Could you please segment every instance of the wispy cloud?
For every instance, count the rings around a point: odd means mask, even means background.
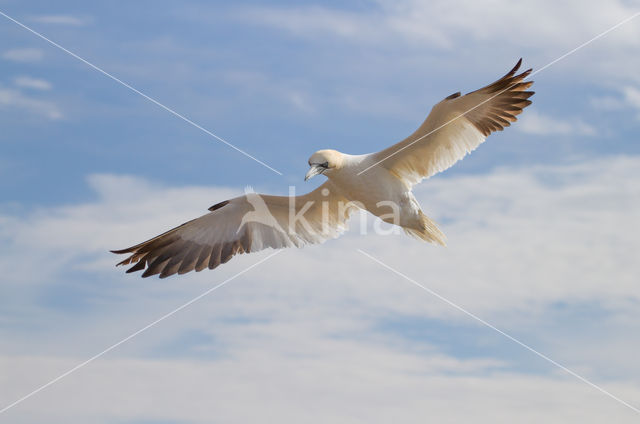
[[[34,78],[27,76],[19,76],[14,79],[14,84],[19,87],[27,88],[37,90],[41,90],[46,91],[51,89],[52,85],[47,81],[42,79]]]
[[[5,88],[0,85],[0,108],[9,109],[17,109],[25,111],[31,114],[44,117],[51,120],[57,120],[62,118],[63,114],[59,107],[54,102],[33,97],[24,93],[20,89]]]
[[[625,108],[625,103],[623,98],[614,96],[606,95],[608,96],[602,96],[592,97],[590,100],[590,105],[596,109],[603,110],[617,110]]]
[[[48,24],[60,25],[73,26],[82,26],[86,25],[91,21],[85,17],[79,17],[72,15],[41,15],[30,18],[31,21],[36,22]]]
[[[243,348],[229,357],[218,360],[107,358],[93,364],[20,406],[21,411],[9,411],[7,417],[31,417],[20,422],[44,421],[57,423],[73,420],[98,424],[117,422],[139,423],[164,422],[192,424],[218,422],[233,424],[261,421],[288,423],[303,421],[307,423],[419,423],[426,417],[435,422],[472,422],[477,423],[520,422],[560,424],[573,421],[588,424],[612,422],[624,424],[638,421],[634,415],[574,382],[551,377],[496,372],[486,375],[475,373],[482,366],[472,360],[457,360],[424,352],[403,353],[392,346],[369,345],[356,341],[318,337],[318,328],[308,324],[292,323],[290,327],[269,333],[258,327],[238,326],[239,338],[245,333]],[[23,393],[42,382],[42,373],[68,369],[77,363],[68,358],[39,356],[17,357],[3,356],[0,360],[6,365],[3,377],[9,395]],[[627,398],[637,398],[639,392],[632,384],[611,383],[606,386]],[[468,370],[465,376],[458,373],[463,367]],[[286,346],[293,346],[293,351],[287,352]]]
[[[384,39],[384,32],[389,30],[386,19],[373,15],[352,13],[335,9],[331,9],[314,6],[315,7],[292,8],[264,7],[251,8],[241,11],[239,16],[243,19],[285,30],[301,36],[314,37],[321,37],[329,35],[353,41],[370,43]]]
[[[462,296],[471,308],[512,308],[516,303],[505,304],[500,298],[500,292],[517,279],[521,284],[523,298],[517,300],[517,307],[526,308],[533,296],[539,301],[544,298],[549,302],[571,301],[571,293],[579,289],[581,299],[599,301],[608,296],[624,296],[619,301],[638,296],[629,274],[629,255],[617,255],[618,248],[632,253],[636,233],[621,230],[635,223],[635,215],[640,206],[637,187],[627,182],[635,180],[640,168],[640,159],[622,157],[589,162],[573,166],[555,166],[517,170],[506,170],[478,176],[436,179],[419,186],[416,194],[426,212],[442,223],[450,239],[449,248],[441,249],[415,242],[405,237],[366,236],[373,252],[407,260],[417,275],[422,266],[430,266],[443,280],[464,282],[465,289],[458,292],[459,286],[446,284],[446,290],[456,290],[456,296]],[[16,261],[36,251],[51,252],[62,248],[83,257],[93,254],[106,260],[105,270],[111,272],[115,257],[104,256],[105,250],[146,238],[196,216],[212,203],[237,195],[241,192],[223,188],[185,187],[169,188],[157,187],[142,179],[122,176],[98,175],[90,178],[91,187],[96,191],[98,200],[81,205],[55,208],[26,217],[14,217],[4,231],[16,242]],[[286,255],[300,255],[312,267],[316,257],[321,261],[361,239],[355,234],[309,254],[309,249],[291,250]],[[534,255],[531,260],[552,266],[555,274],[547,279],[526,270],[526,264],[517,259],[521,255]],[[584,274],[565,258],[569,253],[571,257],[594,258],[607,267],[596,272],[592,270]],[[475,283],[465,280],[465,269],[455,265],[461,261],[477,267],[473,281],[491,282],[492,287],[477,286],[484,292],[473,294]],[[620,292],[615,292],[599,283],[603,279],[616,279]],[[511,264],[498,275],[488,264],[495,263],[498,257],[501,264]],[[52,256],[51,265],[63,270],[66,265]],[[379,279],[374,272],[369,290],[374,290]],[[245,260],[243,256],[234,259],[230,264]],[[535,285],[535,293],[524,288]],[[398,307],[404,310],[411,302]],[[473,211],[464,206],[473,204]],[[187,275],[195,278],[204,274]],[[594,238],[601,241],[594,246]]]
[[[640,90],[636,87],[631,86],[623,87],[624,98],[625,102],[631,106],[635,108],[640,110]]]
[[[601,22],[608,20],[614,23],[632,15],[636,10],[620,1],[609,2],[607,10],[594,6],[587,6],[575,0],[565,3],[562,7],[550,8],[554,3],[548,0],[541,3],[539,8],[533,8],[526,5],[514,4],[504,0],[495,1],[488,13],[486,6],[470,0],[451,2],[440,0],[425,2],[417,0],[380,0],[369,10],[350,11],[345,9],[314,6],[292,8],[276,7],[251,7],[243,9],[241,18],[289,31],[298,35],[321,38],[330,35],[356,42],[368,43],[391,42],[400,38],[407,42],[432,45],[436,47],[447,48],[457,44],[456,40],[461,37],[478,42],[497,40],[503,45],[510,42],[521,43],[523,35],[535,37],[537,44],[558,46],[559,40],[567,45],[579,42],[581,38],[603,30],[599,26]],[[638,38],[633,40],[625,39],[631,34],[639,34],[630,24],[622,33],[613,37],[629,45],[639,45]],[[579,26],[569,25],[564,21],[563,16],[571,16],[580,22]],[[545,32],[540,32],[539,22],[545,22]],[[467,13],[458,13],[463,9]]]
[[[626,86],[621,89],[622,97],[619,101],[619,109],[630,109],[636,111],[636,119],[640,121],[640,89],[634,86]]]
[[[640,399],[640,366],[636,357],[640,327],[637,260],[640,158],[619,156],[564,166],[512,167],[485,174],[438,176],[417,187],[416,196],[449,237],[449,248],[436,248],[405,237],[358,236],[355,232],[321,246],[289,250],[231,284],[0,417],[12,422],[248,422],[260,420],[294,422],[417,422],[424,416],[436,422],[633,422],[637,417],[579,382],[566,380],[538,360],[356,253],[360,247],[457,303],[628,400]],[[298,120],[283,138],[307,134],[318,137],[299,146],[302,167],[309,146],[336,143],[353,153],[390,142],[414,129],[435,102],[454,91],[475,89],[501,75],[521,54],[535,68],[624,18],[630,3],[609,0],[603,5],[574,2],[497,3],[385,0],[342,6],[250,8],[256,15],[237,15],[246,22],[231,21],[216,8],[221,24],[214,29],[229,34],[228,44],[212,50],[199,36],[212,28],[210,19],[196,31],[146,33],[141,42],[127,25],[113,27],[129,41],[115,46],[96,33],[71,49],[112,46],[96,57],[126,79],[137,78],[184,107],[218,121],[232,115],[227,131],[252,129],[261,133],[275,127],[269,116],[316,112],[315,127]],[[0,315],[1,407],[263,257],[261,253],[238,256],[221,268],[164,280],[141,279],[113,266],[118,258],[106,251],[146,239],[204,212],[214,202],[240,194],[252,171],[241,172],[238,188],[163,186],[149,182],[154,176],[165,181],[174,173],[152,157],[110,144],[125,128],[161,128],[152,152],[161,152],[174,141],[157,119],[143,122],[123,109],[130,102],[109,84],[96,84],[75,109],[89,110],[99,118],[43,138],[48,109],[23,99],[46,103],[61,112],[45,88],[51,74],[57,90],[92,72],[63,59],[46,74],[5,62],[10,78],[20,74],[42,82],[14,80],[0,88],[0,106],[10,133],[34,132],[33,146],[25,143],[24,156],[0,158],[16,168],[39,154],[51,167],[32,160],[33,184],[21,184],[14,200],[27,198],[20,206],[0,207]],[[533,112],[533,133],[587,135],[601,125],[582,116],[582,100],[602,84],[639,87],[616,77],[621,73],[637,79],[638,24],[630,24],[537,77],[537,91],[571,116],[556,116],[537,101],[505,135],[512,137]],[[103,171],[129,165],[146,178],[93,174],[86,187],[77,174],[98,164]],[[75,201],[40,200],[44,181],[67,192]],[[44,30],[79,29],[78,23],[57,17],[36,24]],[[633,112],[637,89],[611,96]],[[14,112],[36,115],[42,125],[21,125]],[[226,69],[263,73],[234,80],[223,75]],[[574,81],[605,69],[583,86]],[[50,58],[47,49],[24,63]],[[327,110],[344,120],[320,119]],[[249,126],[239,107],[258,121]],[[155,36],[161,41],[149,49],[144,43]],[[131,9],[131,16],[150,12],[142,7]],[[107,106],[118,112],[116,117],[103,113]],[[263,139],[248,132],[247,143]],[[108,11],[94,2],[98,16]],[[357,121],[363,115],[383,118]],[[103,162],[95,156],[108,151]]]
[[[234,70],[230,70],[225,72],[221,75],[228,84],[232,84],[238,87],[244,93],[254,96],[257,92],[283,104],[295,111],[306,114],[315,112],[316,108],[316,99],[311,96],[312,91],[304,81],[298,79],[278,80],[263,73],[252,71]]]
[[[578,118],[572,117],[559,117],[557,118],[541,114],[535,110],[528,110],[520,117],[519,122],[515,126],[518,130],[526,133],[542,135],[551,135],[555,134],[562,135],[575,135],[594,136],[598,133],[595,128]]]
[[[364,239],[353,235],[323,246],[289,250],[230,286],[127,345],[29,400],[31,407],[8,412],[19,418],[27,411],[60,420],[72,414],[76,419],[173,420],[208,423],[213,415],[225,422],[250,422],[267,410],[283,421],[295,421],[307,402],[325,405],[311,422],[338,422],[347,410],[369,423],[386,414],[410,423],[416,415],[427,414],[437,421],[466,421],[481,416],[489,422],[518,420],[522,415],[535,421],[564,422],[569,415],[594,424],[604,418],[630,423],[636,416],[578,381],[559,379],[553,370],[521,373],[506,347],[447,306],[373,265],[354,250]],[[366,248],[424,284],[481,316],[503,317],[494,324],[511,327],[535,318],[536,324],[517,328],[534,346],[593,377],[601,366],[619,372],[605,387],[626,399],[638,398],[640,369],[632,354],[636,343],[625,332],[634,330],[637,322],[637,236],[633,228],[640,205],[637,184],[640,157],[619,157],[566,166],[500,170],[489,174],[431,180],[416,192],[426,210],[443,223],[450,240],[448,249],[431,247],[402,237],[368,237]],[[6,324],[0,330],[4,341],[20,354],[5,354],[4,399],[14,399],[82,360],[77,352],[93,352],[154,319],[218,281],[260,258],[260,254],[242,255],[218,270],[161,281],[126,276],[112,266],[116,259],[105,250],[143,239],[196,215],[212,202],[237,194],[231,189],[194,187],[162,188],[140,178],[99,174],[88,179],[98,198],[87,203],[46,208],[28,215],[0,218],[0,236],[8,252],[0,257],[0,266],[14,299],[35,299],[1,318],[5,323],[20,322],[18,332]],[[559,303],[565,311],[581,305],[599,305],[609,312],[598,315],[598,325],[585,330],[585,320],[554,322],[553,310]],[[91,307],[78,310],[46,303],[44,292],[66,297],[85,290]],[[418,333],[407,333],[406,324],[381,332],[380,325],[395,318],[412,319]],[[445,344],[462,331],[469,346],[461,352]],[[442,321],[456,324],[445,338],[434,337]],[[24,336],[27,327],[43,329],[41,338]],[[71,409],[65,397],[79,400]],[[71,291],[65,284],[77,280]],[[154,402],[130,401],[152,398]]]
[[[6,51],[2,54],[2,58],[10,61],[19,62],[37,62],[41,60],[44,56],[44,52],[40,49],[36,48],[17,48],[15,49],[11,49]]]
[[[252,6],[239,9],[234,18],[276,29],[321,45],[326,45],[334,39],[362,46],[369,51],[380,51],[393,66],[400,67],[407,63],[420,69],[439,69],[445,62],[447,70],[454,66],[471,70],[479,63],[487,64],[497,58],[525,56],[525,63],[540,67],[573,48],[637,12],[632,5],[618,0],[608,1],[606,9],[594,4],[587,5],[575,0],[569,1],[560,6],[550,0],[540,1],[535,7],[528,4],[514,4],[506,0],[496,0],[489,9],[485,4],[468,0],[456,1],[381,0],[372,3],[369,7],[355,8],[312,6],[285,7],[279,6]],[[563,65],[573,70],[575,78],[589,79],[605,75],[610,83],[612,75],[619,79],[639,81],[640,77],[633,71],[640,66],[640,60],[634,54],[640,45],[640,28],[631,22],[617,29],[590,47],[591,56],[575,57]],[[435,51],[440,52],[438,56],[424,61],[425,55]],[[608,53],[613,48],[625,53],[614,56]],[[603,59],[593,61],[594,55]]]
[[[640,90],[635,86],[627,85],[616,89],[618,95],[610,95],[594,97],[591,98],[591,104],[594,108],[604,110],[612,110],[635,109],[640,110]]]

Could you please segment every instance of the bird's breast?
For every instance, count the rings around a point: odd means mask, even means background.
[[[411,202],[413,197],[409,189],[397,178],[381,167],[374,167],[359,175],[358,172],[343,172],[337,175],[332,176],[331,180],[336,190],[340,191],[342,195],[351,201],[356,202],[373,214],[377,216],[388,214],[391,209],[396,208],[402,211],[412,207]]]

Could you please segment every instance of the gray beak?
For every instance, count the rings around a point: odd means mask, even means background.
[[[304,180],[306,181],[315,176],[315,175],[322,174],[325,170],[326,168],[321,165],[317,164],[313,164],[305,176]]]

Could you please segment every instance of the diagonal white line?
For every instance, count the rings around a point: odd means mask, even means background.
[[[191,125],[209,135],[249,158],[278,174],[283,175],[281,172],[234,145],[179,113],[140,91],[97,66],[65,48],[36,31],[1,11],[0,12],[1,15],[57,48],[61,50],[94,69],[132,91]]]
[[[99,353],[72,368],[50,381],[10,404],[0,410],[0,414],[5,412],[66,377],[97,359],[145,331],[201,299],[231,281],[271,258],[282,251],[278,250],[265,258],[255,263],[236,274],[213,287],[149,324],[133,333]]]
[[[371,165],[358,173],[358,176],[404,150],[423,139],[460,118],[489,101],[514,87],[515,84],[508,87],[471,108],[465,112],[448,121],[410,143]],[[542,67],[528,76],[530,78],[556,63],[595,41],[640,15],[639,11],[608,29],[557,58]]]
[[[590,386],[634,411],[640,414],[640,409],[637,408],[571,370],[519,340],[472,313],[429,288],[423,285],[401,272],[384,263],[361,249],[357,249],[360,253],[420,288],[463,313],[495,331],[512,341],[559,368]]]

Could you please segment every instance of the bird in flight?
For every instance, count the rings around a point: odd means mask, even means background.
[[[351,155],[332,150],[321,150],[311,155],[305,181],[322,173],[328,180],[312,192],[298,196],[274,196],[251,193],[215,204],[207,214],[187,222],[149,240],[126,249],[111,251],[117,254],[130,254],[119,265],[134,264],[126,273],[144,270],[142,278],[158,274],[162,278],[195,270],[213,269],[238,254],[258,251],[268,248],[300,247],[310,243],[319,243],[338,236],[345,230],[348,218],[354,210],[363,209],[385,221],[399,226],[409,235],[428,242],[445,245],[445,237],[434,222],[423,213],[411,190],[420,181],[448,168],[480,145],[492,132],[504,130],[532,102],[527,99],[535,93],[527,90],[534,82],[523,80],[531,73],[531,69],[518,74],[522,58],[512,70],[495,82],[463,96],[458,91],[435,105],[421,126],[406,139],[379,152],[361,155]]]

